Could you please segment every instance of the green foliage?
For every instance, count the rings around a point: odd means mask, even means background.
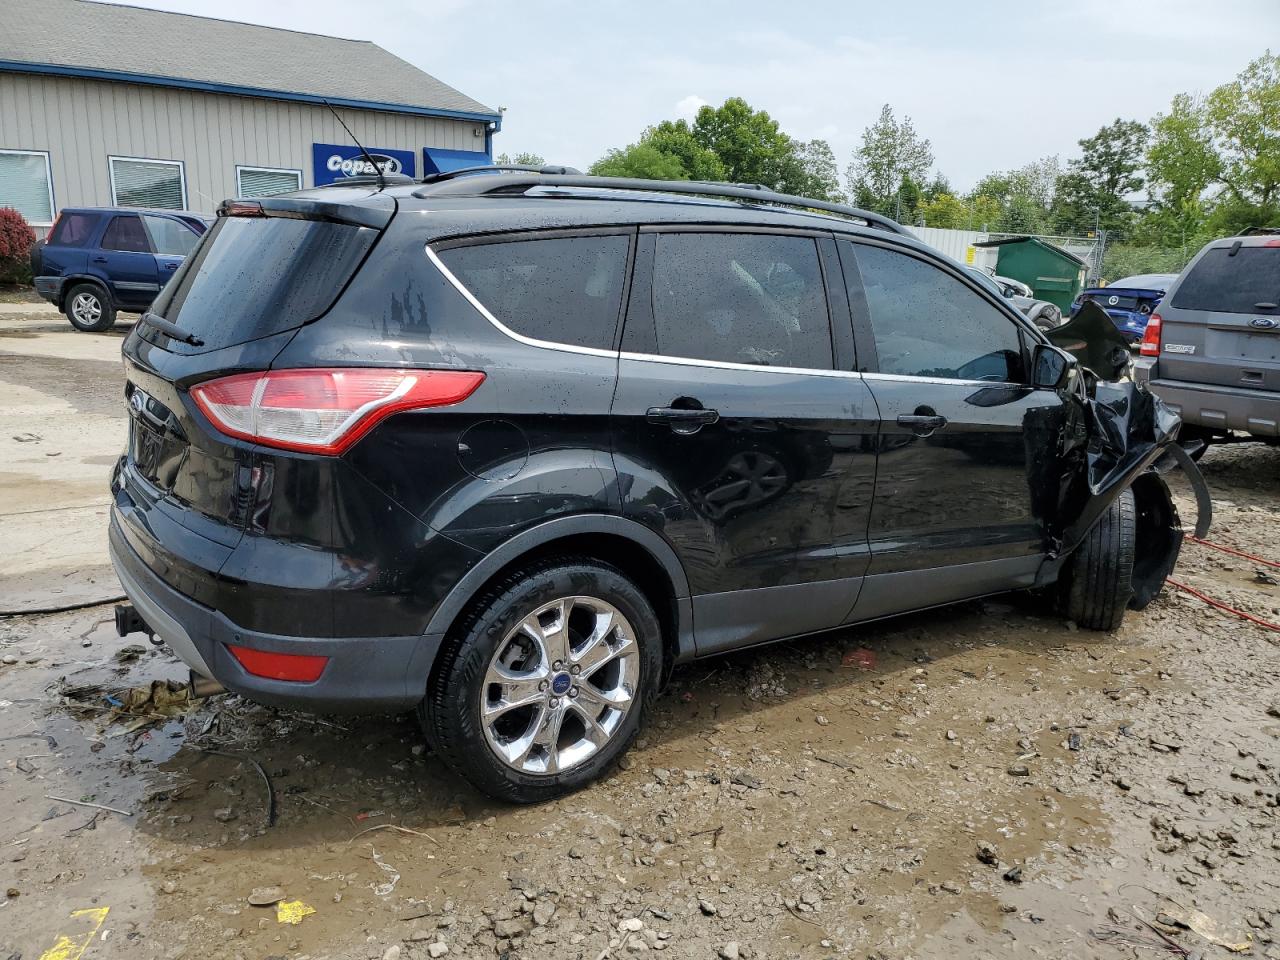
[[[29,256],[36,239],[35,233],[18,211],[7,207],[0,207],[0,282],[9,283],[28,283],[31,279]]]
[[[520,152],[513,155],[509,155],[505,152],[498,155],[494,162],[499,165],[517,165],[542,166],[546,164],[546,160],[542,156],[535,153],[527,152]]]
[[[806,184],[805,174],[795,151],[795,141],[781,131],[778,124],[766,111],[754,111],[744,99],[728,98],[720,107],[703,106],[698,112],[692,128],[692,135],[697,144],[714,154],[723,165],[725,177],[732,182],[760,184],[769,188],[791,193],[801,192]]]
[[[730,179],[729,171],[723,159],[702,140],[684,119],[673,121],[664,121],[648,129],[642,137],[642,142],[648,142],[661,151],[677,158],[685,171],[685,179],[716,181]]]
[[[844,202],[846,198],[840,188],[837,163],[833,152],[827,140],[815,139],[804,143],[793,141],[792,146],[794,154],[799,164],[802,180],[796,192],[803,196],[835,202]]]
[[[969,196],[969,201],[974,207],[974,229],[984,229],[992,232],[1042,234],[1052,233],[1053,209],[1057,184],[1062,172],[1057,156],[1049,156],[1012,171],[993,173],[981,179]]]
[[[1053,217],[1055,230],[1062,233],[1081,233],[1096,227],[1106,230],[1109,236],[1121,238],[1131,233],[1136,216],[1126,197],[1140,190],[1146,184],[1143,172],[1144,149],[1151,130],[1139,121],[1117,119],[1091,137],[1078,141],[1083,156],[1070,162],[1068,172],[1058,178],[1055,191]]]
[[[930,227],[957,229],[970,229],[972,212],[969,204],[948,192],[941,192],[922,202],[917,212],[924,225]]]
[[[662,180],[689,180],[689,175],[678,157],[663,151],[651,143],[643,141],[620,149],[612,149],[588,170],[592,175]]]
[[[1109,284],[1128,276],[1150,273],[1179,273],[1199,247],[1186,249],[1124,244],[1116,244],[1107,246],[1104,256],[1101,275]]]
[[[890,104],[885,104],[877,121],[864,130],[862,146],[856,151],[853,161],[846,170],[848,189],[859,205],[891,215],[900,204],[899,193],[905,181],[922,182],[934,163],[930,141],[918,136],[909,116],[897,122]]]
[[[1280,56],[1268,52],[1252,62],[1232,81],[1220,86],[1201,99],[1184,93],[1175,97],[1168,113],[1158,115],[1152,122],[1152,135],[1146,156],[1153,206],[1139,226],[1138,235],[1167,243],[1182,242],[1182,238],[1230,235],[1248,227],[1280,224]]]

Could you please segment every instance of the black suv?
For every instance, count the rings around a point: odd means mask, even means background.
[[[263,703],[323,710],[417,710],[438,754],[482,791],[522,803],[547,798],[588,783],[627,747],[672,663],[1008,590],[1039,587],[1048,604],[1087,627],[1109,629],[1156,594],[1176,559],[1182,531],[1157,466],[1176,445],[1177,418],[1133,384],[1103,384],[959,266],[875,214],[744,186],[660,183],[493,169],[442,174],[421,183],[342,185],[253,202],[232,201],[124,344],[131,440],[112,477],[111,551],[132,608],[120,609],[120,629],[158,633],[197,674]]]

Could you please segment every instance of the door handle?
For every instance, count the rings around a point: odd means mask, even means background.
[[[651,407],[646,412],[646,421],[652,424],[669,426],[673,432],[683,435],[691,435],[698,432],[702,426],[716,423],[719,419],[719,412],[713,409],[664,407]]]
[[[179,264],[171,262],[167,262],[163,264],[163,268],[167,270],[175,270]]]
[[[93,262],[98,263],[107,263],[108,259],[105,257],[92,257]]]
[[[928,437],[936,430],[945,427],[949,420],[943,416],[934,414],[932,415],[905,415],[897,417],[896,421],[899,426],[908,428],[916,435],[922,437]]]

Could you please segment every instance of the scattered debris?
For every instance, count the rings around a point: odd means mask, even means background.
[[[299,925],[305,917],[316,913],[316,909],[300,900],[276,902],[276,914],[278,922],[284,924]]]
[[[45,799],[86,807],[94,808],[128,817],[134,815],[129,811],[88,801],[66,798],[50,795],[45,795]]]
[[[255,887],[251,892],[247,899],[248,904],[255,906],[271,906],[283,900],[285,896],[285,891],[281,886]]]
[[[379,868],[391,878],[387,881],[380,884],[370,882],[370,887],[377,897],[385,898],[393,892],[401,877],[400,873],[393,867],[384,862],[374,847],[370,846],[372,853],[372,858]]]

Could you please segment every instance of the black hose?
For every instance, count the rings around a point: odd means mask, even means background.
[[[101,599],[87,601],[60,606],[50,607],[0,611],[0,619],[28,616],[45,615],[69,612],[124,601],[128,598],[122,594]]]

